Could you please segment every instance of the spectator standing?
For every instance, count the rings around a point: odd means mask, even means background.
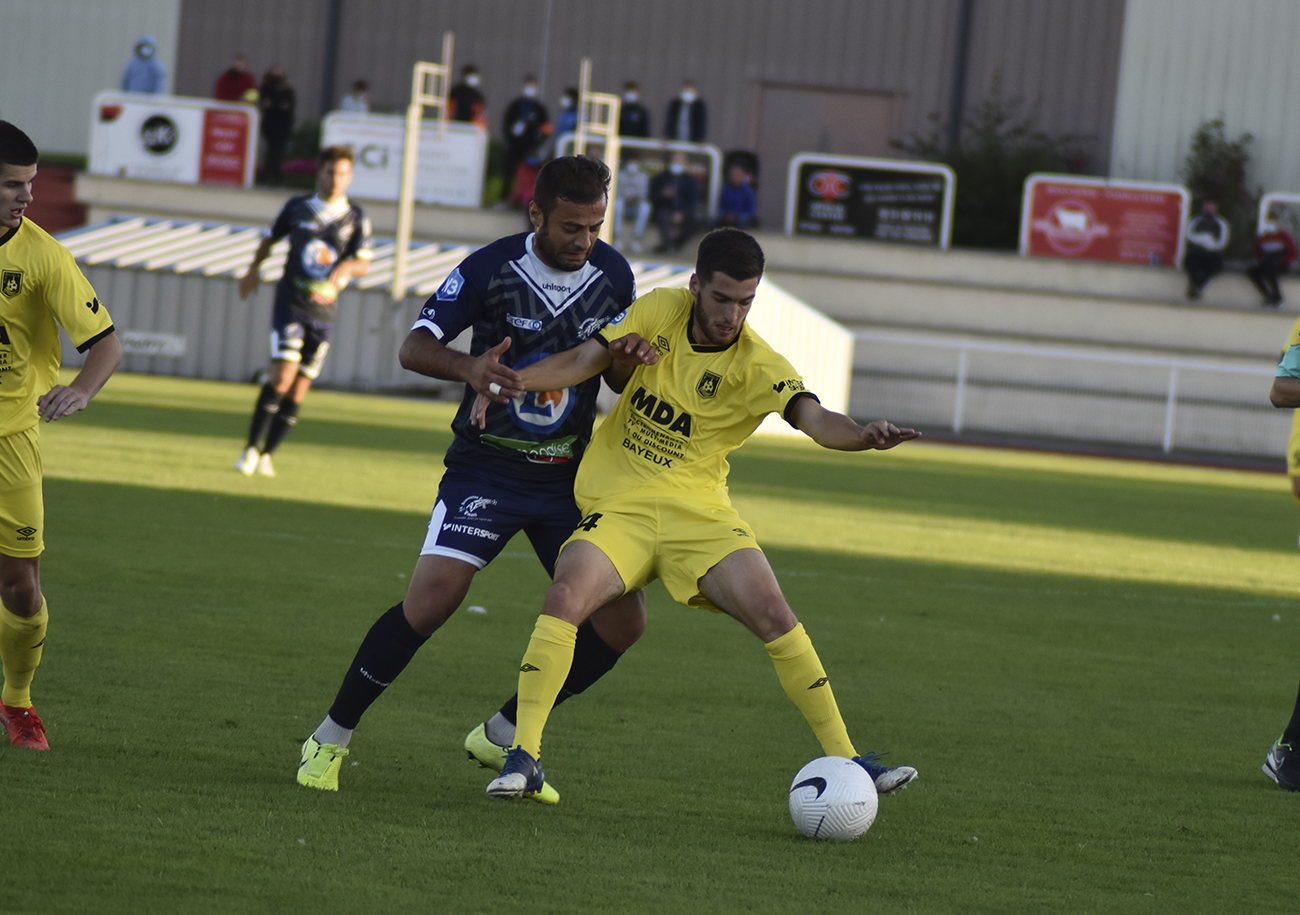
[[[619,123],[619,135],[627,137],[647,138],[651,136],[651,124],[649,111],[640,101],[639,85],[632,80],[624,84]]]
[[[675,152],[672,156],[666,169],[655,177],[651,185],[651,197],[655,210],[655,216],[660,235],[660,243],[655,251],[662,253],[679,250],[695,229],[695,213],[699,197],[698,185],[695,178],[687,169],[687,159],[683,152]]]
[[[728,226],[744,229],[750,228],[756,222],[756,196],[750,183],[750,177],[743,167],[734,163],[728,170],[727,179],[720,192],[718,217],[715,222],[715,227]]]
[[[560,100],[560,111],[556,122],[555,137],[570,132],[576,132],[578,121],[578,106],[579,94],[577,88],[569,87],[564,92]]]
[[[619,248],[623,222],[629,213],[634,214],[635,222],[634,236],[631,244],[632,251],[639,253],[643,250],[641,240],[653,209],[650,198],[650,176],[641,169],[638,155],[632,149],[624,154],[624,164],[618,175],[613,231],[614,245]]]
[[[295,93],[283,69],[277,65],[269,69],[264,76],[259,95],[259,103],[261,110],[261,131],[266,144],[263,178],[267,183],[278,183],[281,179],[281,164],[288,144],[293,132],[295,107],[296,103]]]
[[[349,94],[342,97],[339,110],[357,113],[369,113],[370,100],[368,83],[364,80],[358,79],[354,83]]]
[[[246,58],[241,54],[236,54],[229,68],[220,75],[215,84],[213,95],[216,100],[257,104],[258,89],[257,80],[248,68]]]
[[[1271,215],[1263,227],[1263,231],[1257,238],[1254,251],[1255,263],[1246,273],[1264,297],[1263,306],[1278,308],[1284,303],[1278,279],[1281,274],[1286,273],[1298,254],[1296,244],[1291,235],[1281,228],[1275,215]]]
[[[665,136],[671,140],[697,143],[704,142],[707,134],[707,111],[705,103],[699,96],[698,90],[694,81],[689,80],[684,83],[679,95],[670,102],[667,109],[665,124]]]
[[[532,75],[525,77],[520,96],[510,103],[504,116],[504,131],[506,150],[505,177],[508,188],[515,181],[517,170],[535,151],[551,132],[549,114],[538,97],[538,82]]]
[[[481,79],[478,69],[474,64],[468,64],[462,68],[460,82],[451,88],[449,95],[450,107],[449,120],[475,124],[486,129],[488,125],[485,112],[485,99],[478,87]]]
[[[1185,234],[1187,245],[1184,260],[1184,268],[1188,276],[1187,299],[1199,299],[1207,282],[1223,270],[1223,252],[1228,243],[1230,234],[1228,223],[1218,215],[1217,204],[1213,201],[1205,201],[1198,216],[1189,221]]]
[[[125,68],[121,82],[121,90],[153,94],[161,94],[165,91],[166,69],[158,59],[156,42],[152,35],[145,35],[136,43],[133,56]]]

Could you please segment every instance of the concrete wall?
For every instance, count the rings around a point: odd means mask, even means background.
[[[1223,117],[1229,137],[1252,132],[1250,183],[1271,190],[1300,192],[1300,95],[1294,89],[1300,81],[1300,59],[1293,48],[1300,35],[1300,5],[1291,0],[1128,0],[1123,42],[1110,170],[1114,177],[1178,182],[1193,132],[1202,121]]]
[[[158,42],[158,57],[175,83],[181,0],[0,0],[0,33],[5,43],[0,58],[0,118],[13,122],[30,135],[42,152],[85,154],[89,149],[92,98],[101,90],[117,88],[139,38],[151,33]]]

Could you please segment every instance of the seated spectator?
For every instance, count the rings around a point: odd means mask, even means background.
[[[679,250],[696,228],[696,210],[699,197],[698,185],[695,178],[687,169],[687,158],[684,152],[674,152],[666,169],[656,176],[651,185],[650,194],[660,235],[660,243],[655,250],[660,253]]]
[[[255,76],[249,71],[245,57],[241,54],[236,54],[229,68],[218,77],[214,89],[213,95],[216,100],[257,104],[258,98],[258,85]]]
[[[370,105],[369,89],[368,84],[365,80],[358,79],[354,83],[350,93],[342,98],[340,104],[340,110],[349,112],[362,113],[368,113]]]
[[[1276,214],[1270,214],[1256,242],[1254,251],[1255,263],[1246,273],[1264,297],[1263,306],[1278,308],[1283,304],[1283,298],[1278,280],[1279,276],[1287,272],[1291,264],[1297,257],[1297,246],[1291,235],[1281,228]]]
[[[1187,245],[1184,260],[1184,268],[1188,276],[1187,299],[1199,299],[1207,282],[1223,270],[1223,252],[1229,241],[1229,227],[1226,221],[1218,216],[1217,205],[1214,201],[1207,201],[1203,204],[1201,214],[1189,221],[1186,230]]]
[[[718,217],[714,220],[714,227],[729,226],[744,229],[750,228],[756,222],[756,196],[750,183],[750,177],[741,165],[732,165],[727,172],[727,179],[720,192]]]
[[[624,154],[624,164],[618,175],[613,228],[614,245],[621,248],[620,239],[624,220],[631,214],[635,220],[634,236],[631,245],[631,250],[639,254],[642,250],[641,240],[653,209],[650,198],[650,176],[640,168],[639,156],[635,151],[630,150]]]

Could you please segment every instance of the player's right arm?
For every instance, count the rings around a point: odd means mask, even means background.
[[[503,403],[509,398],[490,393],[490,385],[499,385],[498,390],[508,389],[518,391],[519,375],[507,366],[501,364],[498,359],[509,347],[511,338],[506,338],[494,347],[476,357],[449,348],[435,337],[426,327],[416,327],[408,334],[399,351],[398,358],[402,367],[428,377],[467,383],[479,394]]]
[[[288,235],[292,227],[290,208],[292,201],[281,210],[272,226],[269,235],[263,238],[256,249],[253,260],[239,284],[240,299],[246,299],[257,290],[260,282],[260,266],[269,255],[273,246],[282,238]]]

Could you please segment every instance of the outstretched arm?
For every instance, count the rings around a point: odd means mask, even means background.
[[[504,402],[509,398],[499,395],[502,389],[518,387],[519,375],[508,367],[500,364],[499,358],[509,347],[511,341],[508,337],[491,349],[476,357],[449,348],[424,327],[417,327],[410,332],[399,350],[399,362],[404,368],[429,377],[467,383],[478,393],[497,402]],[[491,385],[497,385],[497,394],[490,391]]]
[[[84,409],[103,386],[121,361],[123,350],[119,339],[115,332],[103,337],[91,346],[81,369],[68,386],[56,385],[38,399],[37,403],[39,414],[46,422],[57,420]]]
[[[841,451],[886,450],[903,442],[920,438],[922,434],[912,429],[901,429],[884,420],[876,421],[863,427],[847,416],[826,409],[812,397],[802,396],[795,402],[792,418],[794,425],[823,447]]]

